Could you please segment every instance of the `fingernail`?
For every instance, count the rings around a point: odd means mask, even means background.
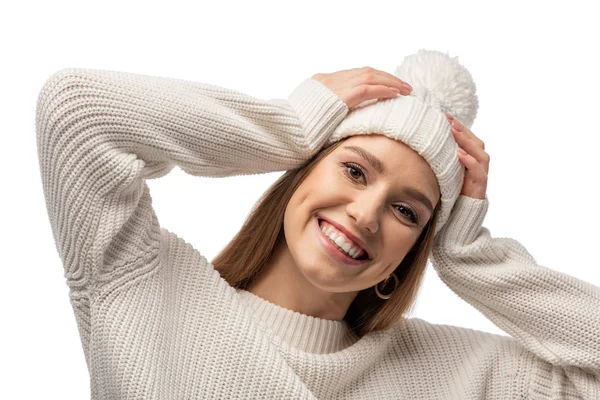
[[[467,154],[466,151],[462,150],[464,149],[458,148],[458,150],[461,154],[465,155]]]
[[[413,89],[412,86],[405,82],[404,81],[403,86],[404,88],[410,91],[414,90]]]
[[[455,130],[460,131],[461,131],[461,129],[459,125],[454,121],[452,123],[452,128],[453,126]]]
[[[446,112],[443,113],[447,116],[448,119],[452,120],[453,118],[454,117],[450,114]]]

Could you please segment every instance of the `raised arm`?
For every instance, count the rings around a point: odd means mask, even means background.
[[[530,373],[530,398],[575,399],[600,399],[600,288],[565,274],[537,264],[534,259],[520,243],[511,238],[492,238],[488,229],[482,226],[488,207],[488,199],[476,199],[460,195],[448,222],[437,236],[431,259],[434,268],[444,283],[459,296],[481,312],[490,320],[528,350],[518,362],[522,363],[506,373]]]
[[[346,104],[323,84],[313,79],[305,79],[287,99],[261,100],[236,91],[212,85],[176,79],[113,71],[69,68],[57,72],[47,79],[39,94],[36,113],[37,146],[44,194],[52,231],[68,284],[73,289],[96,289],[103,283],[157,260],[160,231],[148,187],[144,180],[164,176],[176,165],[191,175],[219,177],[280,171],[298,167],[316,152],[348,111]]]

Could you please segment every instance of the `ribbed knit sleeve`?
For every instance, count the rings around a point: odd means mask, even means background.
[[[504,365],[503,369],[508,374],[520,371],[529,375],[529,399],[600,399],[600,288],[581,280],[538,264],[522,245],[514,239],[491,237],[489,230],[482,225],[489,204],[488,199],[475,199],[460,195],[447,223],[437,236],[431,259],[434,268],[444,283],[459,296],[481,312],[496,325],[507,333],[528,351],[524,351],[518,365]]]
[[[36,112],[36,132],[40,169],[47,210],[56,246],[64,267],[64,274],[71,289],[84,288],[98,289],[104,282],[123,279],[138,267],[151,265],[158,256],[160,229],[145,179],[163,177],[176,165],[186,172],[195,176],[220,177],[281,171],[299,167],[313,155],[348,112],[346,104],[324,85],[314,79],[305,79],[287,99],[261,100],[227,88],[184,80],[105,70],[66,68],[55,73],[47,79],[39,94]]]

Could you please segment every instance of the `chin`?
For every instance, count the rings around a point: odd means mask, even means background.
[[[355,276],[355,271],[351,271],[343,266],[333,262],[328,256],[313,246],[310,252],[305,251],[306,247],[302,247],[298,250],[304,253],[296,259],[295,264],[299,271],[312,285],[325,291],[334,292],[342,292],[341,287],[347,285]]]

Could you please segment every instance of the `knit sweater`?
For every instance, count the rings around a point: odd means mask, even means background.
[[[412,318],[389,329],[357,338],[344,322],[312,317],[275,305],[251,293],[231,287],[196,248],[158,223],[146,179],[163,177],[176,166],[193,176],[220,177],[281,171],[298,167],[315,154],[349,111],[345,103],[320,82],[307,78],[285,99],[261,100],[227,88],[184,80],[113,71],[69,68],[54,72],[40,90],[36,112],[37,150],[46,205],[55,244],[62,263],[90,377],[92,399],[573,399],[600,399],[600,288],[541,265],[514,239],[493,237],[482,224],[488,208],[488,200],[460,196],[445,227],[436,238],[430,261],[445,285],[511,336],[505,336]]]

